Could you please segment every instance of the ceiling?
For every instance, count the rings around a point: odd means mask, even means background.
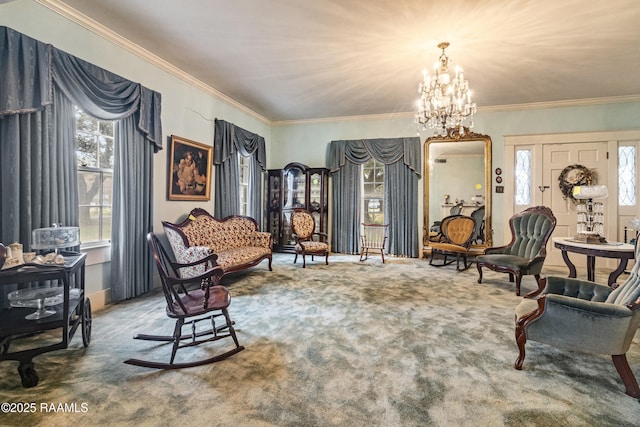
[[[418,85],[423,67],[431,69],[440,52],[436,45],[442,41],[451,42],[447,52],[453,65],[463,66],[479,109],[501,106],[618,97],[624,100],[640,98],[640,2],[633,0],[586,1],[582,0],[317,0],[313,1],[287,0],[108,0],[38,0],[44,4],[65,4],[190,75],[268,120],[275,122],[380,114],[407,113],[414,111]]]

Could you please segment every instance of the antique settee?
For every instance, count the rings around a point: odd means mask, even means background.
[[[178,263],[185,264],[201,259],[212,253],[217,254],[217,264],[223,268],[225,274],[249,268],[267,258],[270,272],[272,268],[272,243],[271,234],[267,232],[259,232],[256,220],[245,216],[230,216],[220,220],[213,217],[205,209],[197,208],[191,211],[187,219],[177,224],[163,221],[164,230]],[[180,268],[179,274],[183,277],[189,277],[203,273],[197,269],[204,267],[200,266]]]

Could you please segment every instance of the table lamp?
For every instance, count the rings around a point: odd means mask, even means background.
[[[582,202],[577,205],[577,233],[574,240],[584,243],[591,243],[595,244],[602,243],[608,243],[603,235],[604,233],[604,204],[598,201],[594,202],[594,199],[603,199],[608,197],[608,191],[606,186],[602,185],[592,185],[588,186],[577,186],[573,187],[573,197]]]

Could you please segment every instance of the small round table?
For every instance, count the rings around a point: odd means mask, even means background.
[[[573,278],[577,277],[575,265],[570,260],[567,253],[570,252],[587,255],[587,278],[590,282],[595,280],[595,257],[620,259],[618,267],[614,271],[610,273],[608,280],[608,285],[611,286],[616,283],[616,279],[620,276],[627,266],[629,260],[634,258],[634,246],[630,244],[617,242],[612,242],[596,244],[584,243],[576,241],[570,237],[554,237],[552,239],[554,246],[562,251],[562,257],[569,269],[569,277]]]

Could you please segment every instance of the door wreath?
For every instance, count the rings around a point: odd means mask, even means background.
[[[578,164],[574,164],[566,167],[563,169],[558,178],[559,186],[564,198],[576,202],[576,200],[573,196],[573,188],[576,186],[591,185],[593,181],[593,172],[586,167]]]

